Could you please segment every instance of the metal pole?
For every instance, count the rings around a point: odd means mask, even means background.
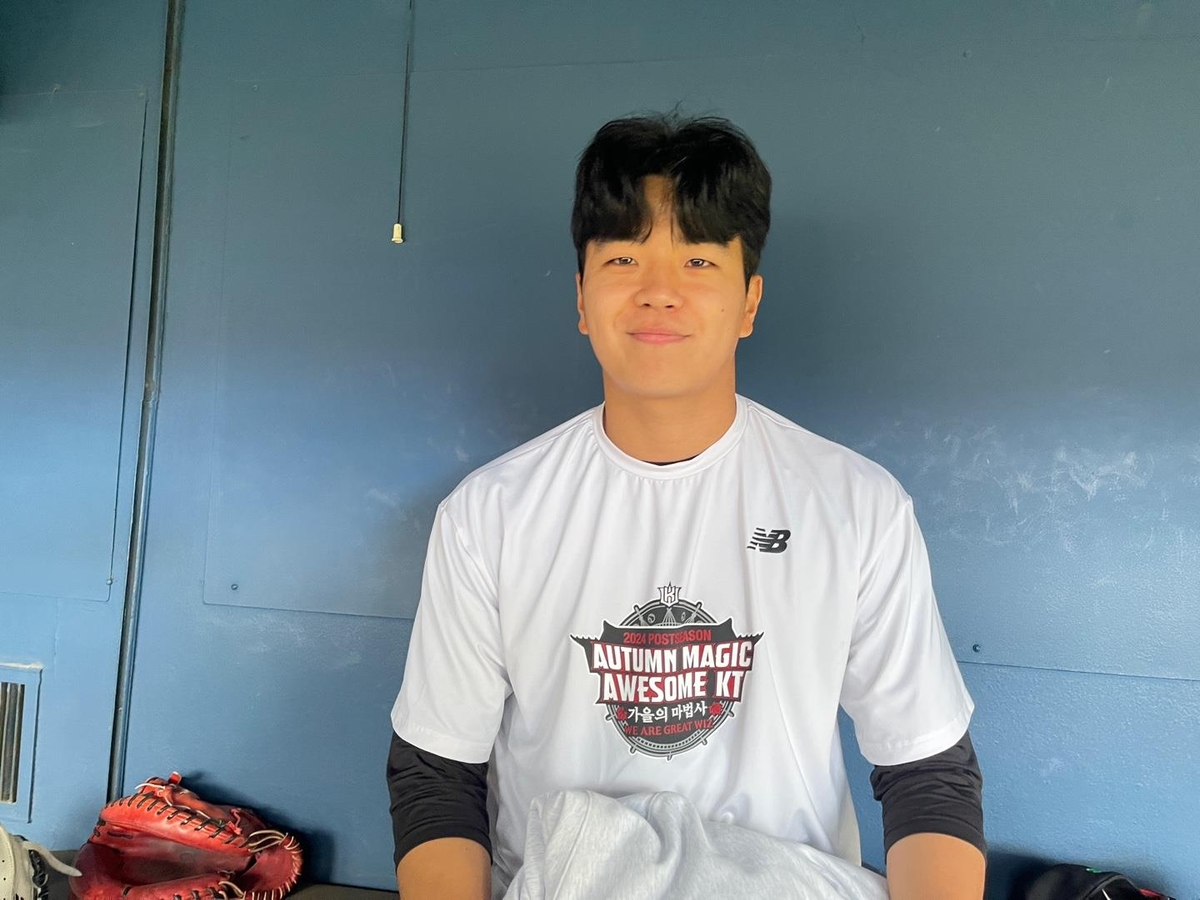
[[[118,669],[116,701],[109,773],[108,800],[114,800],[123,794],[130,705],[144,562],[146,523],[160,382],[170,231],[175,125],[184,0],[168,0],[156,181],[156,189],[146,363],[135,477],[129,560],[127,574]]]

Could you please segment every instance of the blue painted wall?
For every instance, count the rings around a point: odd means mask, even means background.
[[[0,3],[0,680],[25,682],[27,692],[20,793],[16,805],[0,804],[0,823],[54,847],[77,847],[91,829],[107,788],[145,349],[152,223],[165,4],[140,0],[22,2]]]
[[[930,547],[943,615],[979,709],[972,729],[984,769],[996,898],[1023,858],[1071,859],[1121,867],[1182,898],[1200,898],[1193,848],[1200,845],[1200,650],[1200,384],[1197,217],[1200,206],[1200,8],[1180,3],[776,2],[690,4],[689,11],[617,0],[605,4],[417,2],[405,245],[391,246],[406,22],[402,3],[192,3],[184,31],[167,337],[128,768],[130,782],[177,767],[222,797],[244,800],[309,835],[314,877],[381,887],[392,882],[382,771],[389,707],[398,685],[434,504],[465,472],[599,399],[598,371],[573,325],[573,256],[566,230],[574,158],[597,125],[615,114],[674,106],[731,116],[753,135],[776,177],[775,222],[763,264],[768,289],[757,332],[741,351],[742,392],[890,467],[914,496]],[[868,861],[882,862],[877,814],[862,765],[853,766]],[[164,724],[160,710],[184,701],[194,715],[188,726]]]

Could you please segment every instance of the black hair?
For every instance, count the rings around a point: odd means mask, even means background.
[[[580,273],[583,269],[587,244],[594,240],[645,240],[652,226],[653,215],[644,193],[645,176],[664,176],[668,179],[673,217],[683,236],[688,242],[728,244],[735,237],[741,237],[746,280],[757,271],[770,223],[771,176],[745,132],[727,120],[714,117],[686,118],[672,113],[612,120],[600,128],[582,154],[577,169],[571,227]]]

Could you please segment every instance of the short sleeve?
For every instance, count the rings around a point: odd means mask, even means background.
[[[874,765],[896,765],[928,757],[952,746],[967,729],[973,707],[947,639],[935,599],[926,547],[913,511],[911,498],[904,498],[873,544],[863,549],[857,609],[840,703],[854,722],[857,739],[864,757]]]
[[[477,764],[488,761],[510,689],[504,664],[495,584],[443,504],[435,517],[424,569],[421,595],[408,651],[403,682],[390,716],[395,733],[416,747],[452,760]]]

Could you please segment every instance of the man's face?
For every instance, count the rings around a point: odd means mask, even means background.
[[[606,393],[617,391],[638,399],[702,397],[708,392],[723,393],[734,385],[734,356],[739,339],[750,335],[762,292],[762,276],[754,275],[746,284],[740,237],[727,244],[687,244],[675,226],[669,206],[663,203],[668,187],[662,176],[645,178],[645,192],[655,214],[647,240],[590,242],[586,249],[583,273],[576,276],[580,332],[588,336],[604,374]]]

